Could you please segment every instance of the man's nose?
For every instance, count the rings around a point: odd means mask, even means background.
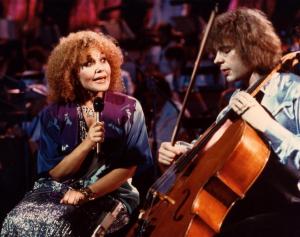
[[[222,61],[223,60],[221,55],[220,52],[217,52],[215,57],[214,60],[215,65],[216,64],[220,64]]]

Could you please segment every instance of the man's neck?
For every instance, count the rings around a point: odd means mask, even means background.
[[[251,86],[252,85],[263,77],[263,75],[256,73],[258,72],[253,72],[249,80],[249,85]]]

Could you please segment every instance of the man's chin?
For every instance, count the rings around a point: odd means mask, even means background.
[[[231,77],[232,76],[227,76],[226,78],[227,82],[231,82],[235,81],[235,78]]]

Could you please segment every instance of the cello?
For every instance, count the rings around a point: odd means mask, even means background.
[[[264,170],[269,158],[270,150],[268,146],[259,136],[254,129],[241,119],[229,120],[230,108],[220,120],[211,125],[197,141],[191,150],[180,156],[149,189],[144,206],[140,213],[139,220],[130,230],[127,236],[170,236],[174,237],[191,236],[211,237],[219,232],[226,217],[236,202],[244,198],[247,192]],[[300,52],[294,52],[283,57],[281,62],[267,77],[260,80],[247,89],[252,96],[256,95],[262,86],[272,78],[274,74],[280,71],[289,71],[292,67],[300,62]],[[204,148],[210,140],[224,125],[228,125],[218,141],[206,150]]]

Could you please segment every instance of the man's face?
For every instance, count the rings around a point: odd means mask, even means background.
[[[229,83],[237,80],[248,79],[250,76],[252,72],[251,68],[243,62],[240,56],[237,52],[236,49],[229,46],[225,46],[220,48],[217,52],[215,57],[214,62],[220,66],[220,69]]]

